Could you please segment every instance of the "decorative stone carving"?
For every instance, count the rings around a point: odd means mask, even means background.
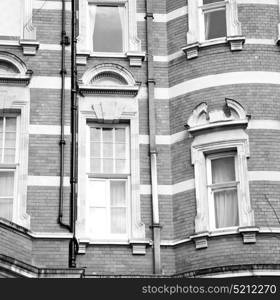
[[[233,126],[242,125],[247,126],[249,117],[246,113],[243,107],[236,101],[232,99],[226,98],[225,100],[225,104],[222,110],[208,111],[208,107],[207,103],[203,102],[194,109],[192,114],[189,118],[187,124],[190,133],[195,134],[200,131],[203,130],[221,126]]]

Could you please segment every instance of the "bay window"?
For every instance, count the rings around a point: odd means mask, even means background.
[[[11,221],[13,220],[14,212],[13,214],[14,208],[15,186],[15,179],[17,168],[17,155],[16,151],[17,139],[17,117],[12,115],[6,115],[0,116],[0,217],[7,219]]]
[[[120,124],[112,126],[89,124],[89,162],[88,185],[88,227],[91,235],[96,238],[112,237],[117,238],[126,237],[128,233],[128,206],[129,188],[130,174],[129,151],[129,129],[127,125]]]

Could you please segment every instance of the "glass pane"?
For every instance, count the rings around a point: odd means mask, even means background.
[[[116,158],[125,158],[125,153],[126,155],[125,149],[126,151],[126,145],[124,144],[117,144],[115,145],[116,149]]]
[[[93,142],[93,141],[96,142],[101,140],[101,128],[90,128],[90,141]]]
[[[111,233],[116,234],[125,234],[126,232],[126,209],[124,208],[112,208],[111,211]]]
[[[113,179],[110,183],[110,192],[111,206],[126,206],[126,182],[124,181],[113,181]]]
[[[204,5],[217,2],[222,2],[225,0],[203,0],[203,3]]]
[[[11,149],[5,148],[4,153],[4,162],[7,163],[14,163],[15,161],[15,149]]]
[[[239,222],[238,211],[237,190],[235,189],[229,189],[231,190],[227,190],[216,192],[214,194],[215,212],[216,228],[222,228],[227,227],[238,226]]]
[[[12,220],[13,200],[14,199],[8,198],[0,198],[0,217],[10,220]]]
[[[15,132],[16,130],[16,118],[14,117],[7,117],[6,120],[6,132]]]
[[[113,158],[113,144],[111,143],[104,143],[103,146],[103,157],[106,158]]]
[[[13,197],[14,183],[14,173],[12,172],[0,172],[0,197]]]
[[[101,155],[101,143],[91,143],[90,152],[90,156],[93,157],[100,157]]]
[[[107,224],[106,209],[104,208],[91,208],[90,211],[90,221],[89,219],[90,226],[90,232],[95,236],[104,237],[106,233],[106,222]]]
[[[116,128],[115,131],[116,139],[116,143],[125,143],[125,129],[123,128]]]
[[[96,180],[97,181],[93,180],[89,182],[89,194],[90,200],[89,202],[90,206],[101,207],[105,207],[106,205],[106,181]]]
[[[3,132],[3,119],[4,118],[0,117],[0,132]]]
[[[5,148],[15,148],[16,144],[16,133],[14,132],[15,133],[10,133],[6,132],[5,139]]]
[[[95,23],[93,37],[93,50],[99,52],[123,52],[123,37],[122,22],[125,20],[122,20],[122,15],[123,7],[113,6],[97,6],[96,8]]]
[[[226,36],[227,35],[226,28],[226,16],[225,9],[221,9],[214,11],[208,12],[204,14],[205,22],[205,39],[208,40]]]
[[[111,128],[103,128],[103,142],[108,142],[113,143],[113,129]]]
[[[123,173],[127,171],[126,168],[126,160],[117,159],[116,162],[116,172],[119,173]]]
[[[113,173],[113,159],[104,159],[103,162],[103,172],[106,173]]]
[[[232,157],[228,157],[217,159],[215,159],[211,161],[212,167],[212,182],[213,184],[218,183],[222,183],[226,182],[235,181],[235,161],[233,155]]]
[[[90,172],[95,173],[100,173],[101,171],[101,159],[95,158],[96,159],[91,159]]]

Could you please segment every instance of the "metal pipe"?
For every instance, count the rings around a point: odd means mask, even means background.
[[[154,72],[153,53],[153,7],[152,0],[146,0],[146,23],[147,55],[147,74],[148,94],[149,116],[150,155],[151,178],[152,190],[152,216],[153,218],[151,227],[153,231],[153,249],[154,271],[155,274],[159,274],[162,272],[161,268],[160,233],[161,227],[159,217],[158,189],[157,176],[157,150],[155,136],[156,138],[156,119],[154,90],[155,86]]]
[[[61,41],[61,45],[62,49],[61,54],[61,72],[60,70],[61,78],[61,113],[60,117],[61,121],[60,145],[60,180],[59,203],[59,210],[58,223],[63,227],[71,231],[71,227],[63,222],[63,214],[64,192],[64,169],[65,147],[66,144],[65,139],[64,129],[65,121],[65,77],[66,73],[65,62],[65,46],[69,44],[68,39],[66,35],[65,24],[65,0],[62,0],[62,22]]]
[[[69,268],[76,268],[76,256],[78,244],[75,234],[76,229],[75,226],[76,222],[77,200],[77,127],[78,123],[77,115],[78,111],[77,98],[77,89],[78,91],[77,82],[76,52],[77,40],[77,0],[72,0],[71,5],[71,150],[70,183],[71,187],[70,196],[70,205],[71,209],[70,214],[70,222],[71,232],[73,232],[73,237],[70,242],[69,247]]]

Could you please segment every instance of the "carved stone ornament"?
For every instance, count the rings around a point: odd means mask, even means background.
[[[194,109],[192,114],[189,118],[187,124],[188,129],[191,134],[195,134],[203,130],[210,129],[215,127],[232,126],[236,126],[240,125],[247,126],[249,117],[246,113],[244,109],[241,104],[236,101],[232,99],[226,98],[225,100],[225,104],[223,108],[219,110],[208,111],[208,107],[207,103],[203,102]]]

